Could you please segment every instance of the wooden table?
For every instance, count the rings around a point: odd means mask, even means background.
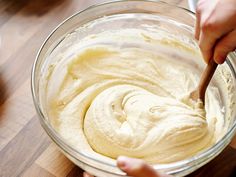
[[[18,176],[29,177],[78,177],[82,176],[82,170],[71,162],[61,153],[58,150],[40,126],[34,107],[31,96],[30,83],[30,77],[32,65],[39,47],[47,36],[60,22],[74,13],[95,3],[105,1],[103,0],[0,0],[0,97],[0,177],[14,177]],[[223,177],[236,176],[235,170],[236,164],[236,151],[229,147],[224,152],[213,161],[196,172],[190,175],[192,177]],[[173,0],[168,2],[179,4],[181,6],[187,6],[186,0]]]

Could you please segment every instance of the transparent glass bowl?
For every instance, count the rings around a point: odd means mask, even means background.
[[[57,54],[61,51],[73,45],[74,41],[82,39],[86,36],[108,30],[118,29],[133,28],[147,29],[151,30],[156,27],[164,29],[174,35],[180,34],[184,36],[188,39],[187,43],[196,47],[198,47],[193,35],[194,31],[193,28],[195,20],[195,15],[189,11],[160,1],[132,1],[125,0],[121,1],[115,1],[93,6],[70,17],[58,26],[48,37],[40,49],[33,67],[32,74],[32,92],[35,106],[41,123],[43,127],[52,140],[56,143],[62,152],[77,165],[83,169],[99,177],[109,176],[111,177],[126,176],[123,172],[118,169],[115,163],[111,163],[105,162],[82,151],[79,151],[70,146],[54,129],[50,123],[44,103],[40,97],[42,76],[50,69],[50,64],[54,62],[55,58],[52,56]],[[214,158],[228,145],[236,131],[236,116],[233,115],[230,128],[224,137],[212,147],[188,159],[170,164],[152,165],[157,170],[161,170],[169,174],[180,176],[186,175],[196,170]],[[236,77],[235,71],[236,65],[236,57],[235,53],[231,53],[228,57],[226,66],[231,74],[231,77],[236,87],[235,81]],[[90,23],[98,18],[99,23]],[[233,109],[236,109],[235,105]]]

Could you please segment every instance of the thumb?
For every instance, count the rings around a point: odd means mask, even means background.
[[[94,176],[86,172],[84,172],[83,175],[83,177],[94,177]]]
[[[215,47],[214,52],[214,60],[219,64],[223,63],[224,62],[226,58],[228,53],[235,50],[236,48],[236,30],[235,30],[233,31],[232,31],[225,36],[219,40]]]
[[[158,173],[150,166],[143,161],[139,159],[130,158],[128,157],[120,156],[119,158],[118,156],[117,163],[118,167],[123,171],[127,173],[128,176],[139,177],[171,177],[167,175],[162,175],[159,173]]]

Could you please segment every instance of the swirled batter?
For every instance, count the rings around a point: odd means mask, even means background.
[[[130,30],[107,32],[88,37],[78,44],[78,48],[68,55],[64,54],[51,68],[46,85],[46,94],[49,113],[52,118],[53,125],[66,140],[76,148],[96,154],[116,159],[120,154],[143,159],[151,163],[168,163],[178,161],[190,157],[212,145],[222,137],[226,129],[224,121],[224,116],[221,110],[221,98],[217,88],[212,86],[207,90],[207,94],[205,110],[201,103],[191,102],[187,96],[196,87],[199,80],[199,66],[192,61],[200,60],[200,53],[191,46],[187,46],[176,39],[169,38],[160,33],[156,34],[141,30],[130,29]]]

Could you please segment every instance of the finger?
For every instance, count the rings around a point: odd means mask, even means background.
[[[230,146],[234,148],[235,150],[236,148],[236,134],[230,144]]]
[[[208,4],[207,6],[208,1],[203,0],[199,0],[197,4],[196,11],[196,15],[195,30],[195,39],[199,40],[201,31],[201,27],[202,17],[204,15],[206,15],[206,7],[208,7]]]
[[[127,173],[127,175],[137,177],[159,177],[158,173],[157,175],[155,171],[155,170],[151,168],[142,161],[142,160],[130,158],[120,156],[117,160],[117,164],[120,169]]]
[[[212,57],[213,53],[213,49],[216,41],[216,38],[207,34],[206,33],[206,32],[201,31],[199,39],[199,46],[201,50],[203,57],[206,63],[209,63],[209,61]]]
[[[156,172],[153,168],[142,161],[143,160],[138,159],[130,158],[122,156],[120,156],[119,158],[118,156],[117,163],[118,167],[123,171],[127,173],[127,175],[135,177],[167,177],[167,175],[161,175],[161,174]]]
[[[218,41],[215,47],[214,52],[214,57],[213,57],[214,59],[218,64],[222,64],[225,60],[227,56],[228,53],[235,50],[236,48],[236,30],[234,30],[232,31],[219,40]]]
[[[200,14],[201,14],[200,6],[197,6],[196,12],[196,16],[195,29],[195,39],[199,40],[200,32],[200,24],[201,18]]]
[[[83,177],[93,177],[95,176],[88,174],[90,173],[84,172],[83,173]]]

